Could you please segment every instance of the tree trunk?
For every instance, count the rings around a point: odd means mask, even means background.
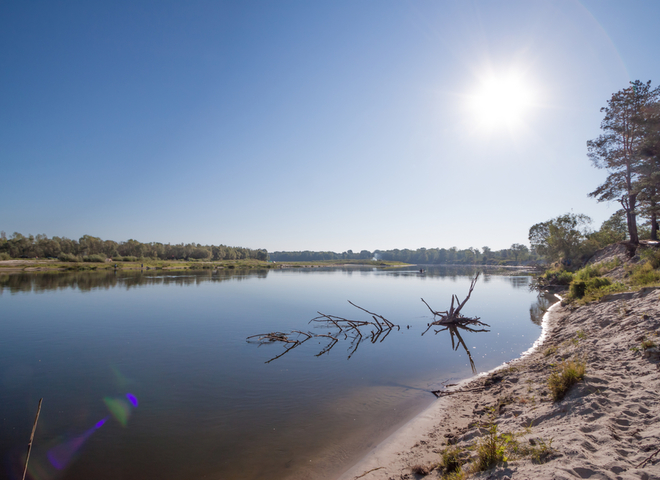
[[[628,195],[624,195],[621,200],[621,204],[626,212],[627,224],[629,232],[630,242],[634,245],[639,245],[639,239],[637,230],[635,208],[636,204],[636,200],[637,194],[630,194]]]

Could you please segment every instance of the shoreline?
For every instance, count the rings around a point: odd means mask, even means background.
[[[464,380],[381,443],[340,476],[337,480],[442,478],[441,453],[451,443],[462,449],[468,458],[476,455],[473,446],[489,431],[483,426],[494,423],[500,432],[511,432],[520,444],[551,444],[545,463],[536,463],[530,458],[513,458],[484,472],[474,474],[468,478],[504,479],[509,478],[660,478],[660,453],[648,459],[660,445],[660,360],[657,354],[643,351],[638,348],[644,338],[652,338],[660,344],[660,289],[648,288],[635,292],[610,295],[598,302],[579,307],[563,306],[557,301],[544,316],[542,333],[533,346],[519,357],[492,370]],[[586,378],[571,388],[563,400],[553,403],[546,382],[555,365],[571,358],[584,358],[586,362]],[[411,472],[414,466],[423,466],[431,472],[425,477]]]

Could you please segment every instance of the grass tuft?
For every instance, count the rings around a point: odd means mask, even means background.
[[[564,397],[570,388],[579,381],[582,380],[586,371],[586,362],[579,360],[571,360],[562,362],[550,376],[548,380],[548,386],[554,401],[559,401],[564,398]]]

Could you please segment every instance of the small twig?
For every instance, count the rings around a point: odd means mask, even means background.
[[[644,466],[647,463],[656,455],[659,453],[660,453],[660,448],[657,450],[638,465],[634,468],[640,468]]]
[[[356,480],[363,477],[372,472],[375,471],[385,468],[383,467],[377,467],[365,472],[362,474],[354,478],[356,479],[353,480]]]
[[[38,407],[35,419],[28,446],[26,459],[25,464],[24,471],[22,479],[25,480],[26,475],[28,467],[28,463],[34,437],[41,408],[43,398],[41,398],[38,403]]]

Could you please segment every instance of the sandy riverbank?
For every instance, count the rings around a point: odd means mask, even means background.
[[[642,352],[641,343],[647,337],[660,345],[660,289],[649,288],[638,292],[611,295],[596,303],[575,308],[558,305],[547,314],[547,337],[539,347],[529,354],[488,375],[479,377],[454,388],[455,393],[442,398],[367,455],[364,459],[341,476],[339,480],[412,479],[425,477],[412,471],[414,465],[428,467],[431,472],[424,478],[441,478],[440,453],[450,444],[454,444],[473,459],[476,454],[472,447],[488,434],[486,424],[495,423],[500,433],[510,432],[521,447],[551,446],[541,464],[528,456],[519,459],[514,455],[505,463],[470,477],[482,479],[567,479],[576,478],[621,479],[660,479],[660,383],[660,360],[657,353]],[[580,357],[586,361],[586,374],[584,380],[573,386],[563,400],[553,403],[546,380],[561,360]]]

